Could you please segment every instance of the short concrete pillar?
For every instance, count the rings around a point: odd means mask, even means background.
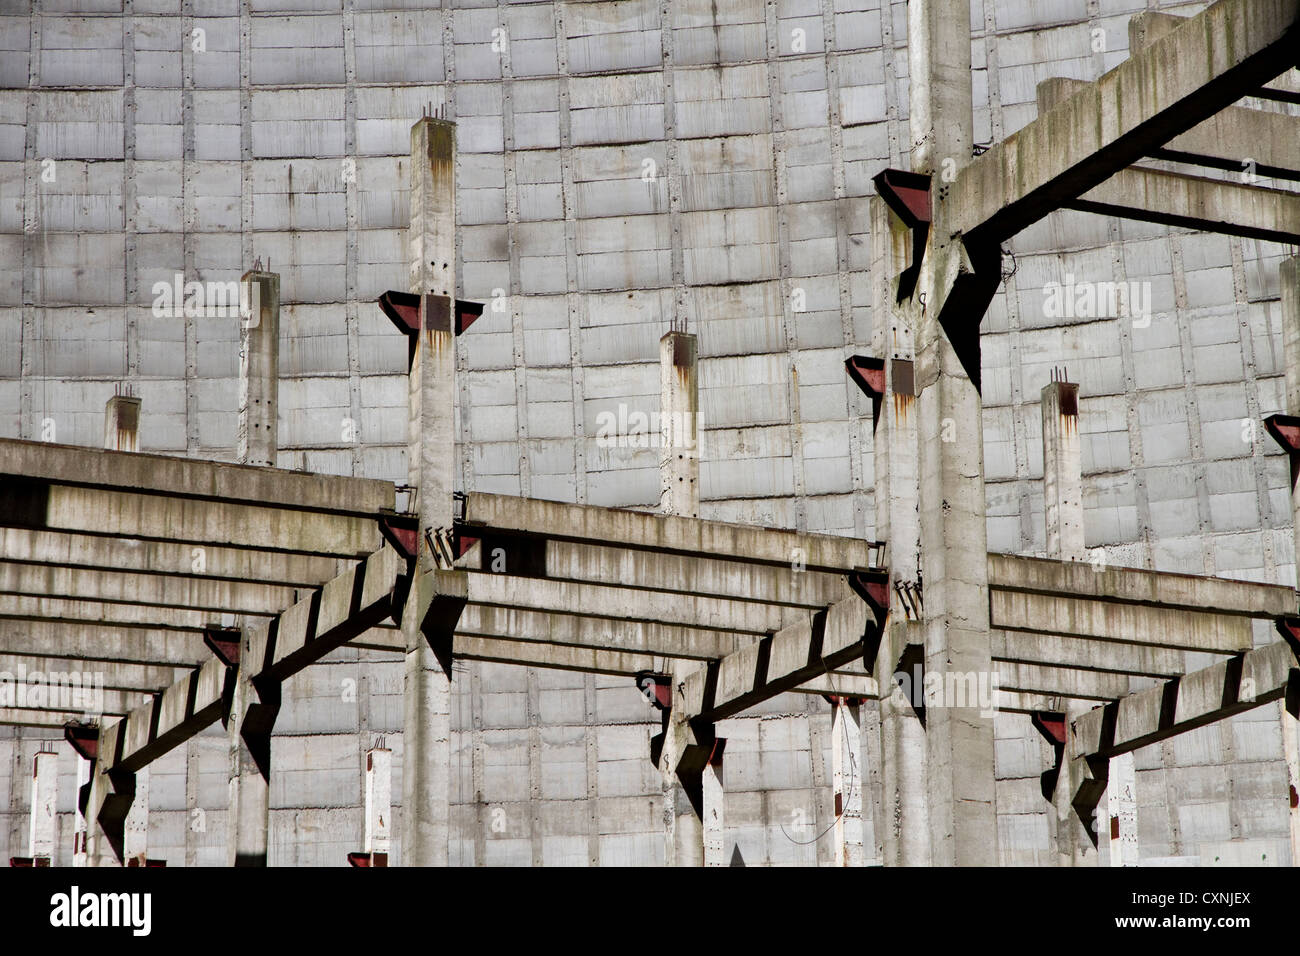
[[[660,339],[661,377],[660,442],[661,511],[666,514],[699,517],[700,492],[699,485],[697,340],[695,335],[672,330]]]
[[[454,424],[456,395],[455,330],[456,262],[455,253],[456,197],[455,188],[456,124],[425,117],[411,129],[411,179],[408,239],[410,292],[420,295],[419,323],[409,355],[408,483],[413,491],[418,520],[416,572],[422,578],[438,569],[438,559],[426,544],[429,538],[449,534],[454,522],[454,480],[457,461]],[[450,643],[435,649],[410,601],[402,625],[405,640],[404,731],[402,861],[407,866],[444,866],[448,864],[450,832],[449,804],[451,675]],[[438,625],[450,637],[456,623],[454,618]]]
[[[128,394],[118,393],[107,400],[105,410],[104,448],[118,451],[139,452],[139,442],[138,438],[141,398]]]
[[[836,866],[859,867],[864,865],[863,813],[864,795],[864,779],[861,742],[861,701],[855,698],[832,697],[832,730],[831,737],[833,794],[835,819],[834,830],[834,862]]]
[[[55,836],[58,754],[43,751],[36,754],[33,763],[29,817],[29,857],[21,864],[34,867],[48,867],[52,865],[55,849]]]
[[[1109,759],[1107,791],[1109,856],[1109,866],[1137,866],[1139,862],[1139,848],[1137,828],[1137,805],[1135,761],[1133,753],[1129,752]]]
[[[688,723],[675,718],[670,714],[665,728],[663,749],[660,760],[664,784],[665,864],[671,867],[703,866],[705,862],[702,785],[698,775],[691,776],[687,763],[693,738]]]
[[[271,736],[280,707],[281,689],[278,682],[264,683],[252,680],[250,675],[261,671],[267,652],[269,625],[262,619],[247,619],[242,630],[239,665],[227,726],[229,749],[229,798],[227,818],[227,857],[229,865],[235,867],[265,867],[268,861],[269,839],[269,795],[271,764]]]
[[[240,400],[238,444],[239,461],[247,464],[275,467],[277,462],[278,382],[278,354],[280,311],[279,274],[255,270],[243,274],[241,294],[247,306],[241,325]]]
[[[365,802],[366,812],[364,836],[364,852],[371,856],[371,866],[386,866],[391,844],[391,771],[392,751],[386,748],[376,747],[367,752],[367,765],[365,785]]]
[[[92,761],[78,758],[76,762],[77,766],[77,786],[75,804],[73,847],[73,867],[84,867],[88,865],[88,824],[81,794],[88,793],[91,777]]]
[[[725,738],[716,738],[711,754],[701,773],[701,793],[704,854],[704,865],[714,867],[728,865],[725,850],[725,784],[723,755],[726,742]]]
[[[87,802],[85,812],[87,827],[87,865],[93,867],[120,867],[125,859],[124,823],[135,796],[136,774],[115,767],[120,739],[121,725],[115,723],[99,733],[95,758],[91,768]]]
[[[1081,450],[1078,409],[1078,384],[1055,379],[1041,390],[1042,438],[1043,442],[1045,517],[1048,556],[1060,560],[1077,561],[1085,558],[1081,477]]]
[[[135,773],[135,792],[124,822],[124,847],[123,851],[124,865],[128,867],[143,867],[148,865],[149,775],[149,768],[145,767]]]

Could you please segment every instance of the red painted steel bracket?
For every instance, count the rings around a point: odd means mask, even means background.
[[[94,726],[81,724],[74,722],[65,723],[64,732],[65,739],[77,754],[84,759],[93,761],[97,758],[99,738],[99,728]]]
[[[381,309],[390,319],[399,330],[409,335],[417,333],[423,326],[420,313],[422,296],[412,293],[404,293],[390,290],[382,294],[377,300]],[[464,300],[455,300],[455,333],[459,336],[483,313],[483,304]],[[446,301],[446,297],[429,295],[423,298]]]
[[[931,220],[931,179],[929,175],[891,169],[886,169],[872,178],[879,195],[912,233],[912,251],[910,264],[898,275],[897,301],[902,302],[910,298],[914,292],[927,245]]]
[[[242,631],[238,628],[229,628],[214,626],[209,626],[204,629],[203,636],[204,643],[221,662],[225,667],[239,666],[242,641]]]

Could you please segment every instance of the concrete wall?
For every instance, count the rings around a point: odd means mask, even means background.
[[[429,102],[459,123],[460,295],[491,304],[460,345],[462,487],[615,506],[654,507],[658,497],[657,450],[598,446],[598,415],[657,408],[658,338],[675,319],[700,335],[702,516],[869,537],[874,513],[869,408],[841,371],[844,355],[869,348],[871,328],[866,198],[879,168],[904,165],[908,146],[905,3],[882,0],[618,0],[614,2],[455,2],[440,10],[412,0],[0,0],[0,265],[0,434],[98,445],[104,400],[123,379],[143,398],[141,449],[230,459],[236,443],[238,336],[234,319],[153,317],[154,282],[235,280],[259,256],[282,277],[280,466],[405,480],[405,346],[372,302],[384,289],[404,289],[408,127]],[[1115,563],[1294,583],[1286,466],[1260,431],[1244,442],[1240,424],[1282,408],[1275,246],[1058,213],[1014,241],[1015,270],[984,324],[985,432],[991,550],[1044,551],[1038,391],[1058,364],[1080,383],[1087,541]],[[635,689],[605,679],[465,664],[457,679],[454,861],[651,863],[660,858],[658,779],[646,759],[652,717]],[[332,659],[291,681],[275,751],[271,861],[339,863],[360,844],[363,751],[385,733],[401,758],[398,667]],[[1286,822],[1270,793],[1281,771],[1274,707],[1138,756],[1145,854],[1189,856],[1228,840],[1284,841]],[[728,826],[745,863],[828,860],[830,818],[829,710],[820,702],[786,697],[727,729]],[[1127,20],[1146,0],[971,0],[977,142],[999,139],[1034,117],[1034,83],[1054,74],[1091,79],[1126,56]],[[225,741],[206,734],[154,768],[155,851],[174,865],[222,860]],[[1048,807],[1031,789],[1048,753],[1022,719],[1002,718],[997,731],[1002,858],[1020,864],[1046,858]],[[1114,318],[1064,322],[1043,315],[1043,285],[1067,277],[1151,282],[1155,316],[1146,330]],[[10,853],[25,852],[26,781],[36,737],[3,735],[0,809]],[[72,808],[73,760],[67,753],[59,806]]]

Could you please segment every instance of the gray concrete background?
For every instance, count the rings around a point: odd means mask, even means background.
[[[461,295],[490,305],[459,345],[463,488],[616,506],[654,508],[659,497],[657,450],[601,448],[594,438],[600,413],[657,409],[659,336],[676,320],[700,335],[702,517],[870,537],[874,512],[869,408],[842,373],[845,354],[869,349],[871,327],[866,198],[878,169],[907,163],[906,4],[861,0],[621,0],[614,2],[456,2],[441,10],[413,0],[0,0],[0,357],[0,435],[100,444],[104,400],[125,380],[142,396],[141,449],[231,459],[236,443],[238,332],[233,318],[154,319],[149,310],[155,281],[236,279],[258,255],[282,276],[280,466],[405,481],[405,345],[372,302],[384,289],[404,289],[408,129],[428,102],[458,122]],[[984,323],[985,445],[991,551],[1044,552],[1038,391],[1058,365],[1080,382],[1087,544],[1118,564],[1295,583],[1286,466],[1262,430],[1242,430],[1283,405],[1276,246],[1067,213],[1052,215],[1013,242],[1015,270]],[[618,680],[463,663],[457,676],[453,862],[649,864],[661,859],[659,778],[647,759],[652,716],[637,692]],[[290,681],[275,743],[271,851],[273,864],[338,864],[361,843],[364,750],[385,733],[401,765],[400,667],[342,652]],[[1138,753],[1142,855],[1284,863],[1287,855],[1277,708],[1271,706]],[[830,810],[829,708],[789,695],[727,727],[728,832],[746,864],[828,861]],[[999,139],[1035,117],[1034,83],[1056,74],[1091,80],[1126,56],[1128,15],[1150,7],[1192,13],[1204,6],[1124,0],[971,0],[977,143]],[[212,731],[153,766],[151,854],[176,865],[224,861],[225,737]],[[998,719],[999,823],[1005,863],[1046,862],[1050,808],[1036,789],[1049,752],[1022,718]],[[1077,279],[1150,281],[1155,315],[1147,330],[1113,318],[1065,323],[1043,316],[1042,285]],[[27,782],[39,735],[0,735],[0,835],[10,854],[26,852]],[[72,809],[75,764],[64,747],[59,807]],[[60,815],[60,850],[71,858],[71,815]]]

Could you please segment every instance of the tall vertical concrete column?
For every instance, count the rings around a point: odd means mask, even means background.
[[[105,412],[104,448],[111,450],[135,452],[139,451],[138,433],[141,404],[141,399],[132,395],[119,393],[111,397],[106,403]]]
[[[281,702],[280,683],[254,681],[250,675],[259,672],[271,652],[269,626],[264,619],[245,619],[241,634],[239,664],[227,727],[229,747],[229,798],[227,818],[227,852],[229,865],[236,867],[263,867],[267,865],[269,846],[269,799],[272,733]]]
[[[1078,411],[1078,385],[1055,378],[1041,390],[1041,403],[1046,540],[1048,557],[1064,561],[1081,561],[1086,557],[1083,520],[1080,437]],[[1097,857],[1091,838],[1073,807],[1068,774],[1060,773],[1053,797],[1056,821],[1057,860],[1064,865],[1096,865]],[[1091,709],[1091,703],[1069,700],[1065,706],[1067,734],[1072,718]]]
[[[1136,772],[1135,763],[1132,752],[1118,757],[1110,758],[1107,785],[1107,807],[1109,815],[1109,865],[1114,866],[1137,866],[1139,862],[1139,850],[1137,820]]]
[[[412,126],[409,246],[409,291],[420,296],[420,327],[413,338],[409,377],[408,478],[418,516],[416,575],[422,579],[433,573],[439,564],[427,541],[453,527],[454,472],[457,460],[455,441],[455,323],[456,267],[455,124],[427,117]],[[449,642],[440,657],[424,632],[416,601],[408,601],[402,624],[406,650],[405,664],[402,852],[404,865],[444,866],[448,863],[450,806],[449,801],[451,666]]]
[[[896,303],[897,278],[906,261],[911,241],[909,232],[878,195],[870,199],[873,291],[873,353],[883,361],[883,386],[874,431],[876,538],[885,542],[885,559],[894,593],[912,595],[914,601],[898,601],[888,619],[875,672],[879,687],[879,753],[881,785],[878,838],[885,866],[924,866],[930,863],[925,730],[914,706],[895,682],[896,651],[921,641],[921,592],[917,413],[914,392],[914,353],[911,309]]]
[[[712,725],[697,725],[676,716],[683,708],[677,707],[668,713],[660,762],[664,778],[665,863],[669,866],[725,866],[725,832],[723,758],[726,740],[712,735]],[[681,671],[673,678],[674,688],[679,687]]]
[[[661,375],[660,454],[661,488],[661,510],[666,514],[698,518],[700,497],[697,418],[698,410],[697,340],[695,335],[672,330],[660,339]]]
[[[239,461],[248,464],[275,467],[277,459],[278,383],[278,352],[280,307],[279,274],[254,270],[243,274],[241,295],[247,306],[247,314],[241,318],[240,402],[238,444]]]
[[[1300,256],[1283,259],[1280,269],[1280,278],[1286,390],[1287,415],[1300,417]],[[1292,865],[1300,865],[1300,721],[1300,701],[1289,694],[1281,709],[1282,739],[1286,759],[1291,851]],[[1300,575],[1300,480],[1300,458],[1293,454],[1291,458],[1293,521],[1297,574]]]
[[[85,806],[86,830],[86,865],[93,867],[120,867],[124,860],[124,822],[135,795],[136,774],[114,768],[121,735],[121,724],[116,724],[117,733],[99,733],[93,737],[93,750],[78,750],[82,757],[92,760]]]
[[[972,158],[973,130],[970,21],[968,0],[914,0],[908,5],[911,90],[912,171],[931,176],[931,227],[914,297],[920,312],[916,329],[922,563],[924,574],[925,665],[928,674],[955,673],[977,680],[991,680],[982,407],[978,383],[980,306],[972,310],[959,284],[972,274],[964,245],[950,226],[952,199],[942,185]],[[978,702],[951,700],[926,709],[927,783],[933,865],[996,865],[999,859],[995,806],[993,718],[981,715]]]
[[[834,829],[834,862],[836,866],[855,867],[863,866],[865,861],[863,833],[863,796],[865,777],[862,750],[861,701],[855,698],[833,697],[831,701],[832,709],[832,731],[831,735],[833,791],[835,820]]]

